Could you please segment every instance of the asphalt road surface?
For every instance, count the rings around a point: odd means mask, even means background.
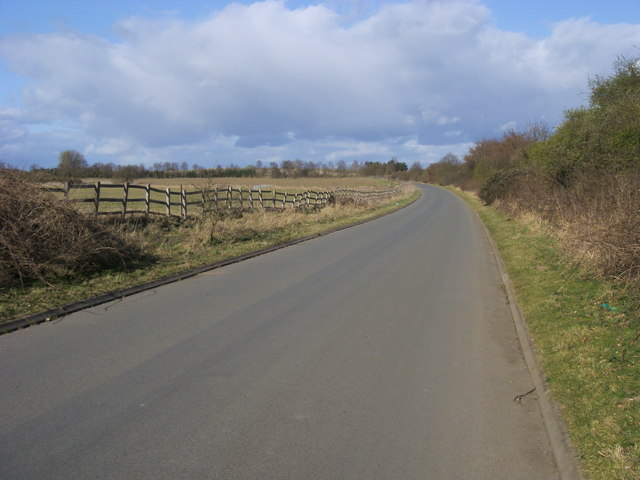
[[[212,272],[0,337],[0,479],[424,479],[558,479],[535,393],[515,404],[513,398],[532,389],[491,250],[475,215],[452,193],[432,187],[423,187],[423,197],[410,207],[381,219],[219,269]]]

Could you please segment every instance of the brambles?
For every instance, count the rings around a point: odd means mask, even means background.
[[[19,178],[7,171],[0,171],[0,287],[10,287],[36,281],[51,282],[60,278],[112,268],[125,268],[146,257],[141,247],[117,228],[80,213],[69,204],[43,191],[37,186]]]
[[[553,228],[554,234],[579,262],[604,276],[612,277],[625,282],[640,282],[640,174],[620,174],[601,177],[583,176],[574,180],[571,188],[563,187],[543,177],[536,177],[531,182],[517,181],[510,186],[516,193],[502,198],[500,208],[516,215],[535,215]]]

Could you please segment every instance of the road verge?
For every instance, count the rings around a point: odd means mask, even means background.
[[[511,301],[517,309],[516,315],[527,320],[523,324],[528,330],[521,337],[530,342],[532,355],[535,360],[532,375],[539,375],[539,391],[550,401],[551,414],[559,420],[557,438],[565,444],[565,460],[576,463],[587,479],[630,480],[640,478],[640,380],[639,309],[637,293],[614,281],[598,278],[596,274],[584,269],[570,251],[563,250],[549,227],[526,218],[513,218],[499,212],[496,208],[484,206],[478,199],[466,193],[451,189],[467,202],[483,221],[498,251]],[[561,419],[565,421],[568,429],[563,428]],[[572,443],[575,447],[576,457],[571,448]]]
[[[534,385],[544,423],[552,448],[555,461],[559,471],[561,480],[583,480],[576,451],[571,441],[568,430],[561,413],[559,405],[553,399],[550,388],[545,378],[544,372],[540,365],[529,329],[518,305],[515,292],[499,249],[473,202],[471,202],[468,196],[455,191],[459,195],[472,207],[490,245],[502,280],[523,355]]]

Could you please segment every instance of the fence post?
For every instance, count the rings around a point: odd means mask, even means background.
[[[249,200],[250,208],[253,212],[254,207],[253,194],[253,188],[249,186],[248,190],[249,196]]]
[[[123,185],[123,190],[122,211],[122,215],[123,219],[126,216],[128,199],[129,189],[129,184],[130,183],[126,182]]]
[[[187,218],[187,200],[186,189],[185,191],[182,185],[180,186],[181,192],[180,191],[181,199],[181,214],[184,220],[185,219]]]
[[[165,204],[166,214],[169,218],[170,217],[171,209],[171,192],[169,187],[167,187],[165,191],[166,193],[165,200]]]
[[[229,185],[228,184],[227,191],[227,200],[228,208],[231,209],[232,207],[232,203],[233,197],[232,199],[233,194],[232,187]]]
[[[68,180],[65,185],[64,194],[64,198],[67,199],[69,198],[69,194],[71,187],[71,182],[72,181]]]
[[[149,182],[147,185],[146,183],[145,194],[145,215],[149,217],[150,211],[150,192],[151,194],[150,187],[151,189]]]
[[[95,192],[94,203],[94,211],[96,216],[98,215],[99,211],[100,196],[101,182],[96,180],[94,188]]]
[[[258,190],[259,196],[259,200],[261,208],[264,209],[263,196],[262,190],[260,186]]]
[[[287,198],[287,193],[285,190],[284,195],[283,204],[282,209],[284,210],[286,208]]]

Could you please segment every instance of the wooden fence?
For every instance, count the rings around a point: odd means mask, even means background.
[[[81,211],[98,215],[120,215],[124,217],[129,214],[162,215],[186,218],[191,215],[224,208],[229,209],[252,210],[258,208],[269,210],[283,210],[287,208],[321,208],[330,203],[334,202],[337,197],[347,197],[357,199],[368,199],[389,197],[397,193],[398,189],[371,190],[337,189],[333,191],[305,191],[301,193],[282,192],[272,189],[219,186],[201,189],[178,187],[156,188],[149,184],[143,185],[126,183],[118,184],[96,182],[95,184],[75,184],[67,182],[64,187],[44,187],[47,191],[61,193],[70,201],[79,204]]]

